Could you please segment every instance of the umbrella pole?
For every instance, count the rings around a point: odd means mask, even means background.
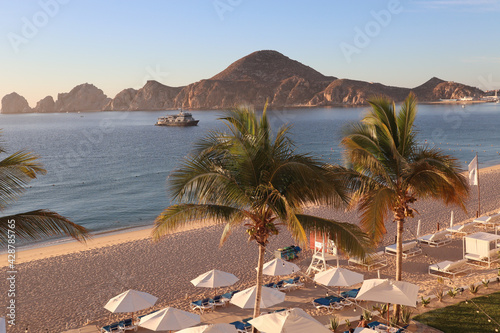
[[[390,322],[390,303],[387,303],[388,307],[387,308],[387,324],[388,330],[389,332]]]

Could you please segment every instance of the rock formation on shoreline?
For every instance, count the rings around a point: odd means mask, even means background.
[[[66,112],[89,111],[101,111],[109,103],[110,99],[105,95],[101,89],[99,89],[91,84],[85,83],[75,87],[68,93],[59,93],[54,108],[54,112]]]
[[[1,113],[9,114],[14,113],[26,113],[33,112],[29,105],[26,99],[15,92],[3,96],[1,103]]]
[[[310,67],[291,59],[276,51],[266,50],[252,53],[234,62],[224,70],[211,78],[202,80],[182,87],[170,87],[153,80],[149,81],[139,90],[130,88],[122,90],[113,99],[109,98],[99,88],[87,83],[75,87],[68,93],[59,93],[56,101],[50,96],[44,97],[32,110],[23,97],[14,92],[2,98],[2,113],[99,111],[152,110],[164,110],[181,108],[190,109],[225,109],[244,104],[260,108],[268,101],[270,107],[276,108],[289,107],[338,106],[352,106],[366,104],[368,98],[375,95],[384,95],[398,102],[403,100],[413,90],[420,102],[433,102],[442,99],[459,99],[465,97],[479,98],[485,94],[480,89],[455,82],[445,81],[434,77],[420,86],[413,88],[394,87],[376,83],[344,79],[324,75]]]

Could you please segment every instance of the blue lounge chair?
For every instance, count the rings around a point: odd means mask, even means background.
[[[380,325],[381,325],[381,323],[377,321],[375,321],[367,324],[369,328],[374,328]]]
[[[276,288],[276,284],[272,282],[270,283],[265,284],[262,286],[266,287],[271,288]]]
[[[190,303],[190,306],[193,311],[198,310],[199,310],[202,315],[204,311],[215,309],[214,308],[214,304],[213,300],[209,299],[210,298],[206,298],[201,300],[195,301]]]
[[[135,325],[134,326],[133,319],[131,318],[119,322],[119,324],[120,328],[124,331],[131,330],[137,331],[138,327],[139,326]]]
[[[321,309],[325,308],[329,310],[341,310],[344,306],[341,302],[342,299],[338,297],[330,296],[329,297],[321,298],[313,300],[313,304],[317,309]]]
[[[236,322],[231,322],[230,325],[234,325],[238,332],[239,333],[243,333],[250,332],[252,327],[250,323],[239,321],[234,321]]]
[[[300,276],[297,276],[292,279],[284,280],[285,282],[285,288],[286,286],[289,290],[293,289],[297,289],[300,288],[304,286],[304,283],[300,281]]]
[[[218,296],[214,296],[212,300],[215,307],[220,306],[225,306],[228,301],[228,299],[224,298],[223,295],[216,295]]]
[[[107,326],[101,327],[101,332],[104,333],[110,333],[123,332],[123,331],[120,326],[119,323],[114,323]]]

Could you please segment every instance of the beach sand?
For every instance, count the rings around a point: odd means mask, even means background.
[[[7,332],[23,332],[27,326],[30,332],[59,332],[89,325],[103,325],[128,316],[112,314],[103,307],[109,299],[126,290],[133,289],[149,292],[159,298],[155,309],[171,306],[186,310],[190,301],[215,294],[213,290],[194,287],[189,281],[198,275],[214,268],[233,273],[241,280],[230,288],[221,288],[217,292],[235,289],[243,289],[254,284],[257,255],[257,244],[247,242],[246,234],[243,229],[235,230],[223,247],[218,247],[223,226],[196,225],[194,228],[167,236],[157,243],[151,242],[149,229],[97,237],[85,245],[74,242],[48,247],[26,250],[18,253],[16,290],[16,326],[9,328]],[[462,242],[456,239],[452,244],[438,248],[423,247],[424,254],[404,261],[403,280],[418,284],[422,296],[432,296],[438,289],[461,286],[496,276],[496,269],[474,269],[470,275],[440,284],[437,279],[427,274],[427,266],[443,260],[455,260],[462,257]],[[477,187],[473,187],[467,205],[468,213],[461,212],[457,207],[447,207],[438,202],[424,201],[415,203],[419,215],[407,221],[404,235],[405,239],[414,239],[418,219],[422,221],[421,234],[435,232],[438,222],[441,228],[449,226],[450,212],[454,210],[456,224],[474,218],[477,208]],[[500,209],[500,166],[480,170],[482,213],[495,212]],[[306,280],[306,289],[289,292],[286,301],[274,308],[300,306],[326,324],[329,316],[313,307],[310,301],[325,294],[327,290]],[[227,322],[251,316],[252,310],[243,310],[231,305],[226,308],[202,315],[202,323]],[[356,223],[358,219],[356,212],[339,212],[320,207],[310,207],[309,213],[329,218]],[[272,260],[274,249],[295,244],[287,230],[281,230],[280,235],[271,239],[265,261]],[[392,278],[395,273],[395,258],[388,256],[389,266],[380,270],[381,278]],[[297,262],[304,273],[310,262],[311,251],[305,251]],[[394,243],[395,223],[387,222],[388,233],[382,245]],[[368,272],[358,267],[349,267],[366,275],[364,279],[377,277],[377,272]],[[341,317],[357,317],[360,313],[347,310],[342,312]],[[1,290],[8,290],[6,279],[1,280]],[[4,305],[7,301],[7,293],[3,293],[0,297]],[[4,254],[0,261],[4,265],[8,259]],[[341,266],[346,267],[346,260],[341,260]],[[267,276],[265,281],[276,280]]]

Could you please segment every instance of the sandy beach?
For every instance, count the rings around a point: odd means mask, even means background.
[[[187,310],[189,301],[214,294],[213,290],[194,287],[189,281],[202,273],[215,268],[235,274],[240,280],[236,285],[219,290],[243,289],[254,284],[257,255],[257,246],[253,243],[248,243],[243,229],[235,231],[223,246],[218,246],[223,227],[201,225],[169,236],[154,244],[150,238],[151,229],[146,229],[97,237],[85,245],[74,242],[22,251],[17,254],[17,265],[16,326],[8,328],[8,332],[24,332],[27,326],[30,332],[59,332],[89,325],[103,325],[127,315],[113,315],[102,307],[110,298],[129,289],[141,290],[159,297],[155,310],[168,305]],[[415,218],[407,220],[404,238],[414,240],[418,219],[422,222],[421,234],[435,232],[438,225],[443,229],[449,225],[451,209],[454,213],[456,225],[475,217],[477,206],[477,187],[473,187],[467,206],[467,214],[456,207],[447,207],[440,203],[429,201],[417,202],[416,207],[419,213]],[[436,278],[427,274],[428,265],[445,260],[454,260],[462,258],[462,240],[455,240],[449,245],[438,248],[423,247],[424,254],[404,261],[403,280],[419,284],[421,295],[430,296],[441,286]],[[500,166],[480,170],[481,192],[481,214],[500,211]],[[275,308],[291,307],[298,305],[325,323],[329,318],[311,305],[311,300],[325,294],[325,290],[306,280],[306,289],[289,293],[285,302]],[[243,310],[231,305],[226,308],[202,316],[202,323],[227,322],[251,316],[251,310]],[[471,274],[445,283],[451,286],[464,286],[496,275],[496,265],[489,269],[474,269]],[[355,212],[344,212],[332,211],[323,207],[311,207],[307,213],[329,218],[356,223],[358,219]],[[295,244],[287,230],[281,230],[280,236],[274,237],[268,246],[266,261],[274,258],[273,251],[278,248]],[[381,277],[393,277],[395,272],[395,259],[388,256],[389,265],[380,271]],[[387,225],[388,232],[382,245],[394,243],[395,224],[390,221]],[[309,264],[311,252],[306,250],[297,262],[304,273]],[[377,272],[368,272],[358,267],[350,268],[364,274],[366,278],[376,278]],[[7,264],[7,256],[2,254],[0,262],[3,267]],[[2,278],[2,290],[8,290],[6,280]],[[0,295],[4,305],[7,301],[7,293]],[[345,267],[347,262],[344,258],[340,265]],[[345,313],[348,318],[355,313]],[[266,281],[273,279],[267,276]]]

